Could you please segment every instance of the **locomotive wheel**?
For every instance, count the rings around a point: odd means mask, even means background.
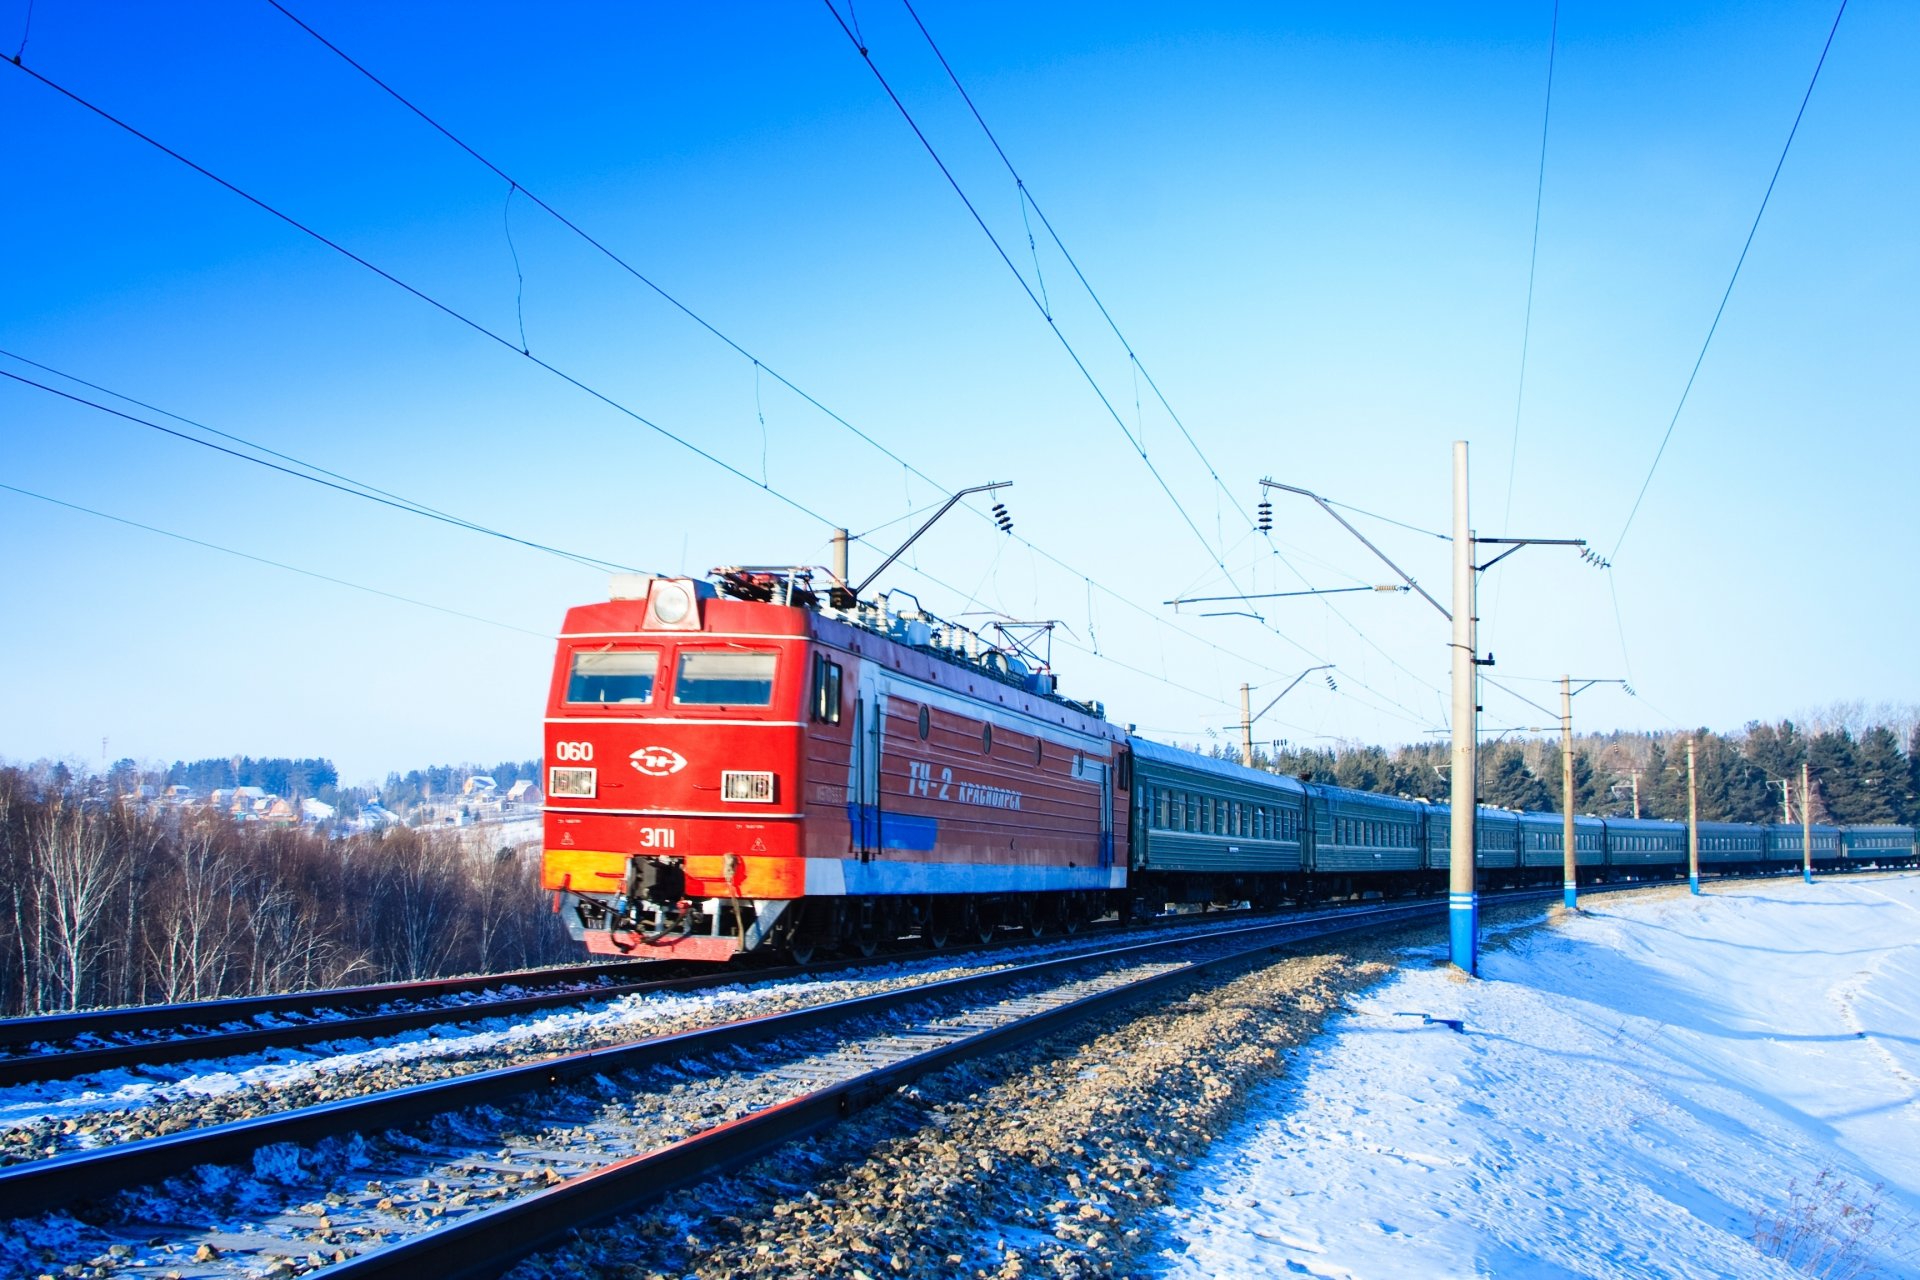
[[[998,933],[998,924],[989,910],[976,905],[970,909],[969,918],[971,931],[977,942],[984,945],[993,941]]]
[[[952,923],[948,911],[940,906],[936,905],[930,908],[922,933],[923,940],[929,948],[939,950],[948,947],[952,930]]]
[[[1062,905],[1060,916],[1061,933],[1071,936],[1077,933],[1082,923],[1082,914],[1077,903],[1069,902]]]
[[[854,930],[848,941],[850,949],[861,958],[872,958],[879,948],[879,930],[868,927]]]
[[[804,967],[810,964],[814,958],[817,950],[817,943],[814,938],[806,936],[795,936],[789,940],[786,949],[790,961],[795,965]]]

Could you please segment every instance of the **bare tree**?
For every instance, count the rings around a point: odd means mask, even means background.
[[[102,821],[58,800],[42,816],[29,835],[30,872],[39,901],[37,927],[42,949],[40,959],[42,976],[34,1008],[43,1010],[56,1000],[60,1008],[77,1009],[91,997],[90,982],[105,939],[99,927],[112,910],[115,890],[121,888],[126,866],[120,849],[108,840]]]

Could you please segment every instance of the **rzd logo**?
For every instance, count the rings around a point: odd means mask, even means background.
[[[669,776],[682,770],[687,764],[686,758],[672,749],[660,746],[648,746],[633,752],[630,757],[631,766],[643,774],[660,777]]]

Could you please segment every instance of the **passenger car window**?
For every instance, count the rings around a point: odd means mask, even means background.
[[[770,706],[777,655],[770,652],[748,652],[721,650],[693,650],[680,653],[675,679],[673,702],[684,705]]]
[[[657,650],[603,650],[576,652],[573,657],[564,701],[573,704],[637,704],[650,702],[653,696],[660,655]]]

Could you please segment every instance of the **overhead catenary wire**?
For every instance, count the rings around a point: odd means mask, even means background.
[[[1537,262],[1556,55],[1559,0],[1554,1],[1547,63],[1546,82],[1536,179],[1536,196],[1529,259],[1529,267],[1517,388],[1502,525],[1510,525],[1525,393],[1537,268]]]
[[[0,483],[0,489],[25,497],[118,524],[295,574],[473,622],[533,637],[551,643],[552,633],[533,630],[288,564],[63,500],[10,484]]]
[[[401,278],[207,168],[23,62],[9,63],[49,88],[298,231],[357,264],[484,337],[527,360],[552,375],[804,515],[832,528],[835,522],[797,499],[755,477],[537,355],[523,350],[510,339]]]
[[[224,432],[220,432],[185,417],[143,404],[148,409],[308,469],[303,471],[206,440],[0,368],[1,377],[201,447],[363,500],[549,554],[587,568],[620,572],[644,572],[634,567],[557,548],[470,521],[370,486]],[[66,374],[0,349],[0,354],[69,378]],[[70,379],[131,403],[142,403],[93,383]]]
[[[519,180],[277,0],[267,2],[307,34],[407,110],[619,268],[717,340],[845,430],[903,468],[909,474],[947,493],[953,486],[936,479],[813,395],[695,310]],[[1270,671],[1276,670],[1177,626],[1022,535],[1013,534],[1029,551],[1155,624],[1243,664]],[[982,520],[992,518],[970,504],[962,504]],[[1139,374],[1153,381],[1142,367]],[[1044,213],[1036,209],[1045,225]]]
[[[1137,352],[1059,234],[1007,153],[929,30],[909,0],[902,0],[903,5],[957,92],[1016,185],[1023,203],[1023,212],[1029,205],[1040,219],[1043,227],[1125,352],[1132,370],[1145,380],[1164,410],[1182,434],[1219,492],[1224,496],[1251,530],[1256,527],[1256,522],[1234,492],[1225,483],[1198,441],[1138,356]],[[915,132],[974,216],[990,239],[994,238],[938,155],[874,64],[865,41],[856,41],[860,52]],[[1430,689],[1434,688],[1410,671],[1329,601],[1322,599],[1320,605],[1341,621],[1343,625],[1405,675]],[[1303,585],[1313,589],[1316,585],[1282,552],[1274,546],[1273,553]],[[1226,580],[1238,593],[1241,589],[1223,562],[1226,553],[1224,536],[1217,538],[1223,550],[1214,559]],[[1064,335],[1060,335],[1050,309],[1037,300],[1047,320],[1064,343]],[[1143,443],[1129,434],[1142,459],[1151,467]],[[1277,634],[1285,635],[1262,618],[1257,620]],[[1012,264],[1002,249],[1001,256],[1011,270]],[[1082,372],[1092,381],[1092,375],[1081,365]],[[1167,488],[1168,498],[1173,498],[1171,490]],[[828,0],[828,8],[833,9],[832,0]],[[1186,516],[1185,508],[1180,508],[1182,516]],[[1155,469],[1155,478],[1160,479],[1159,472]],[[1165,481],[1161,480],[1162,488],[1167,489]],[[1180,507],[1178,500],[1174,499],[1176,507]],[[999,248],[998,241],[994,239],[995,247]],[[1028,297],[1034,296],[1029,288]],[[1102,394],[1103,403],[1107,398]]]
[[[502,347],[741,480],[824,525],[836,528],[836,522],[782,491],[758,481],[754,477],[539,356],[524,351],[511,340],[202,165],[77,92],[23,62],[13,64],[36,81],[280,221]],[[1148,617],[1153,613],[1112,589],[1088,579],[1095,588]],[[1178,631],[1219,654],[1230,653],[1222,647],[1175,626]],[[1267,629],[1311,657],[1321,657],[1271,626]],[[1035,546],[1036,552],[1068,571],[1077,572],[1049,552]],[[1235,654],[1235,660],[1270,672],[1276,669]],[[1396,707],[1402,705],[1375,691],[1369,690]],[[537,197],[522,188],[522,194],[539,204]],[[909,471],[918,471],[902,461]]]
[[[325,47],[433,129],[552,217],[740,356],[754,364],[756,371],[763,371],[835,422],[902,467],[905,472],[939,488],[947,487],[830,408],[773,368],[758,356],[672,295],[610,248],[527,187],[408,98],[295,15],[277,0],[268,0],[273,6]],[[1086,581],[1090,587],[1122,603],[1161,626],[1168,625],[1165,620],[1022,536],[1021,541],[1037,554],[1063,570]],[[1173,627],[1176,632],[1219,653],[1231,652],[1183,628]],[[1232,654],[1236,661],[1266,670],[1273,670],[1238,654]],[[1083,372],[1098,393],[1098,385],[1082,365]],[[759,483],[733,468],[727,468],[753,483]],[[1369,689],[1384,701],[1394,701]],[[1312,652],[1283,636],[1307,653]],[[513,349],[513,344],[507,340],[503,344]],[[1364,681],[1355,682],[1365,689]]]
[[[1803,118],[1847,6],[1847,0],[1841,0],[1821,51],[1727,284],[1666,429],[1611,553],[1607,558],[1616,561],[1676,427],[1726,308]]]
[[[875,61],[865,40],[851,28],[832,0],[824,0],[829,12],[1002,262],[1048,326],[1107,413],[1228,584],[1238,591],[1242,589],[1219,551],[1202,530],[1086,364],[1043,299],[1038,296],[937,149]],[[1252,528],[1254,521],[1223,481],[1144,367],[1052,227],[1020,177],[915,12],[915,20],[1024,195],[1125,348],[1131,362],[1137,366],[1195,450],[1217,485]],[[1321,604],[1389,662],[1418,683],[1422,682],[1327,601]],[[1310,656],[1321,657],[1263,619],[1262,627]],[[1274,553],[1306,586],[1314,585],[1278,550]]]

